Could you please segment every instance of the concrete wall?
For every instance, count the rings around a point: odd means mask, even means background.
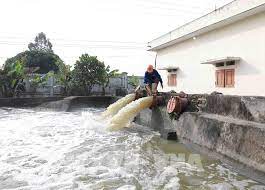
[[[109,85],[105,88],[105,94],[110,95],[124,96],[125,95],[134,91],[135,87],[129,84],[129,78],[126,73],[125,73],[120,76],[115,77],[111,78],[110,79]],[[92,89],[92,94],[101,95],[103,90],[101,85],[94,85]],[[140,87],[141,86],[144,86],[144,77],[142,76],[135,76],[138,78]]]
[[[0,107],[37,107],[37,109],[42,110],[63,111],[71,111],[76,109],[79,110],[83,108],[94,107],[106,107],[112,103],[116,100],[116,98],[112,96],[72,96],[70,97],[46,97],[24,98],[0,98]]]
[[[263,12],[227,26],[196,37],[196,39],[190,39],[183,42],[158,51],[157,64],[158,68],[170,66],[178,66],[179,68],[177,75],[177,87],[172,88],[167,86],[167,71],[160,71],[165,82],[165,87],[162,91],[168,91],[172,90],[179,91],[183,91],[187,93],[210,93],[214,91],[218,91],[225,94],[244,95],[254,95],[265,96],[265,85],[262,84],[265,79],[265,12]],[[211,65],[201,65],[200,62],[205,60],[231,56],[241,57],[242,59],[235,67],[235,88],[215,88],[215,66]]]
[[[265,97],[247,97],[233,96],[211,95],[190,95],[188,98],[189,102],[188,106],[183,114],[177,119],[172,119],[166,111],[166,104],[162,105],[151,110],[147,109],[143,111],[137,116],[136,121],[139,124],[149,126],[160,132],[165,137],[175,132],[180,140],[186,140],[190,142],[201,146],[209,150],[236,161],[262,173],[263,177],[265,177],[265,140]],[[166,103],[170,96],[169,94],[165,94],[164,97]],[[198,108],[198,112],[194,111],[194,107]]]
[[[125,92],[127,91],[128,85],[128,79],[127,74],[123,74],[123,75],[111,78],[110,79],[109,84],[105,89],[105,94],[112,95],[116,95],[118,89],[119,90],[123,90]],[[103,90],[101,85],[94,85],[92,89],[92,94],[101,94]]]
[[[63,99],[64,97],[36,97],[34,98],[0,98],[0,107],[32,107],[40,105],[47,102],[58,101]]]
[[[32,84],[31,84],[33,76],[29,75],[28,78],[24,79],[25,85],[25,92],[19,94],[19,97],[29,97],[27,98],[34,97],[48,97],[57,96],[61,96],[65,95],[65,87],[61,85],[58,85],[54,76],[50,76],[45,83],[37,86],[38,87],[33,87]],[[39,76],[42,78],[46,76],[46,74],[33,74]]]

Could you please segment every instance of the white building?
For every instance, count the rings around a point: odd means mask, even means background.
[[[187,93],[210,93],[214,91],[222,92],[224,94],[265,96],[265,0],[236,0],[210,13],[180,27],[148,43],[149,50],[157,52],[157,68],[162,76],[164,81],[164,91],[174,90],[178,92],[183,91]]]

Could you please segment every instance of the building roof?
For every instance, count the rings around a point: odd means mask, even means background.
[[[265,0],[235,0],[222,7],[217,9],[212,12],[205,15],[186,24],[155,39],[148,43],[149,51],[156,51],[167,47],[181,42],[188,39],[193,38],[204,33],[217,29],[245,18],[261,12],[265,11]]]
[[[177,70],[180,68],[177,66],[165,66],[167,67],[158,68],[158,70]]]
[[[238,57],[227,56],[227,57],[218,58],[207,60],[200,63],[203,64],[216,64],[222,62],[234,61],[238,61],[242,58]]]

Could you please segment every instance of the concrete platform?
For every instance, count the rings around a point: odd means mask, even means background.
[[[32,107],[37,106],[41,104],[46,102],[57,101],[64,99],[64,97],[36,97],[32,98],[0,98],[0,107]]]
[[[187,139],[192,142],[206,147],[211,150],[215,151],[235,160],[246,165],[254,168],[260,171],[265,172],[265,124],[243,120],[235,119],[228,117],[218,115],[214,114],[200,113],[184,113],[180,119],[181,120],[175,122],[177,134],[179,135],[179,137]]]
[[[247,97],[233,96],[211,95],[189,95],[189,105],[186,110],[180,117],[178,120],[170,118],[165,105],[158,107],[152,110],[148,109],[141,112],[136,118],[136,123],[149,126],[160,132],[163,137],[167,138],[170,133],[176,133],[179,140],[184,140],[208,149],[210,152],[214,152],[228,158],[240,163],[248,167],[261,172],[265,175],[265,125],[264,121],[265,111],[265,97]],[[200,100],[199,109],[196,111],[190,111],[194,107],[193,102],[197,102],[198,98]],[[165,95],[166,102],[171,95]]]
[[[1,98],[0,101],[0,107],[38,107],[38,109],[49,109],[55,111],[72,111],[70,110],[75,108],[90,107],[105,107],[112,103],[116,100],[116,98],[112,96],[72,96],[70,97],[44,97],[40,98],[36,97],[32,98]]]

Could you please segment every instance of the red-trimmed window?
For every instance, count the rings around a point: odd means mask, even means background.
[[[216,80],[215,85],[216,83],[216,87],[229,88],[230,88],[234,87],[235,81],[235,69],[222,69],[220,70],[216,70]]]
[[[168,77],[168,86],[177,86],[177,74],[169,74]]]

